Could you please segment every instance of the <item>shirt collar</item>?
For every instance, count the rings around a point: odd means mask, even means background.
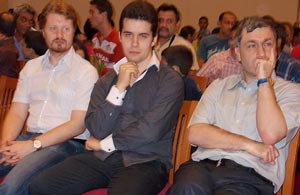
[[[152,56],[149,62],[149,64],[147,68],[145,69],[147,70],[153,65],[157,67],[158,71],[159,70],[160,62],[156,55],[154,51],[152,51]],[[124,63],[128,62],[127,58],[125,57],[123,58],[116,63],[113,67],[117,74],[119,74],[119,69],[120,65],[124,64]],[[143,71],[146,72],[148,71]]]
[[[247,85],[248,84],[244,81],[243,76],[243,74],[239,74],[238,76],[234,77],[233,76],[229,82],[228,87],[229,91],[231,89],[233,89],[240,86],[246,87]],[[277,77],[275,73],[275,71],[273,71],[271,77],[273,79],[274,83],[276,82],[277,78]],[[255,85],[257,85],[257,80],[252,81],[251,83],[255,82]]]
[[[63,58],[59,60],[58,65],[54,67],[50,64],[49,59],[51,54],[50,53],[49,48],[46,52],[42,60],[42,65],[47,68],[54,69],[58,69],[62,68],[66,66],[66,67],[70,68],[72,63],[71,64],[71,60],[75,54],[75,51],[72,46]]]
[[[156,55],[154,51],[152,51],[152,56],[149,62],[149,64],[147,68],[146,68],[144,72],[143,71],[135,81],[133,84],[134,84],[140,80],[145,76],[148,71],[150,67],[154,66],[158,69],[156,70],[159,71],[160,62]],[[128,61],[126,57],[123,58],[114,65],[114,67],[113,67],[117,74],[119,74],[119,69],[120,65],[126,63]]]

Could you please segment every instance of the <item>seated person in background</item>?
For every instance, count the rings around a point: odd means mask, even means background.
[[[210,35],[211,33],[207,27],[208,27],[209,23],[208,18],[205,16],[201,16],[198,21],[199,30],[197,34],[197,38],[198,42],[199,43],[201,39],[205,36]]]
[[[190,42],[190,43],[194,43],[193,42],[195,39],[196,35],[195,31],[196,32],[195,28],[191,26],[185,26],[181,28],[179,35]]]
[[[64,160],[67,156],[75,154],[84,150],[84,142],[88,136],[88,132],[85,128],[84,123],[84,119],[88,105],[92,89],[98,77],[97,73],[94,67],[74,52],[72,45],[75,27],[77,20],[77,14],[73,7],[60,1],[52,1],[46,5],[41,14],[39,23],[44,37],[49,49],[44,55],[27,62],[26,66],[22,69],[11,107],[7,114],[1,129],[0,146],[0,177],[5,177],[4,181],[0,184],[0,195],[24,195],[28,193],[28,185],[36,175],[57,163]],[[24,134],[20,135],[26,121],[27,128]]]
[[[286,33],[284,25],[280,23],[275,23],[274,26],[275,29],[277,34],[277,52],[278,56],[275,68],[276,72],[276,75],[286,80],[292,81],[293,82],[300,83],[300,76],[299,71],[300,73],[300,61],[291,56],[290,54],[284,51],[283,50],[285,44],[286,38]]]
[[[193,79],[191,79],[188,75],[188,73],[191,67],[193,62],[193,58],[192,53],[189,48],[188,48],[184,46],[178,45],[177,46],[173,46],[169,47],[162,52],[162,55],[161,64],[170,66],[183,78],[184,82],[185,92],[184,99],[187,100],[199,100],[201,97],[202,93],[201,91]]]
[[[15,23],[13,14],[12,14],[8,12],[3,12],[1,13],[0,14],[0,75],[3,75],[11,77],[18,78],[19,72],[19,64],[17,60],[18,56],[18,51],[14,44],[14,40],[13,37],[15,29]]]
[[[16,28],[14,36],[15,46],[17,47],[19,56],[18,57],[18,61],[24,61],[25,59],[22,50],[22,41],[25,33],[33,28],[34,24],[35,24],[34,19],[36,12],[32,6],[26,3],[25,3],[18,6],[14,9],[14,13],[16,22]]]
[[[236,51],[235,52],[236,47],[234,41],[234,34],[236,29],[238,25],[238,23],[236,23],[232,28],[231,33],[231,37],[228,42],[229,48],[229,49],[217,53],[210,57],[201,69],[197,72],[196,76],[208,77],[208,85],[217,79],[222,79],[228,76],[235,74],[239,74],[241,73],[243,68],[241,64],[237,58]]]
[[[85,123],[91,134],[86,143],[86,147],[89,151],[69,158],[57,165],[44,172],[32,181],[30,188],[30,195],[65,194],[80,194],[96,188],[108,188],[108,194],[136,195],[149,194],[158,194],[168,181],[168,171],[171,167],[172,147],[173,134],[179,110],[182,103],[184,86],[182,80],[177,73],[167,66],[159,66],[159,61],[152,48],[156,42],[157,18],[154,6],[146,1],[137,0],[130,3],[123,9],[119,20],[120,38],[126,58],[122,59],[114,65],[114,68],[98,80],[93,90],[87,114],[85,119]]]
[[[177,31],[180,25],[180,13],[176,6],[172,4],[168,4],[164,3],[163,4],[159,6],[157,10],[158,24],[158,39],[154,48],[155,51],[159,59],[161,59],[161,54],[163,50],[171,46],[179,45],[183,45],[191,49],[191,51],[193,55],[193,64],[191,68],[191,70],[196,71],[194,70],[199,70],[199,67],[197,59],[195,50],[192,44],[191,43],[180,36],[176,34]]]
[[[227,11],[220,14],[218,22],[219,30],[217,34],[213,34],[203,37],[200,42],[198,48],[197,53],[198,61],[200,68],[201,68],[204,63],[209,59],[209,57],[218,52],[229,49],[228,48],[228,41],[230,38],[232,26],[236,23],[237,19],[236,15],[233,12]]]
[[[28,60],[44,55],[48,48],[44,39],[42,33],[43,32],[30,30],[31,31],[27,31],[24,35],[24,38],[22,42],[22,49],[25,59]]]
[[[167,195],[190,194],[204,195],[209,194],[247,194],[256,195],[260,194],[269,195],[276,193],[280,188],[284,180],[285,172],[285,163],[288,153],[289,144],[300,124],[299,118],[300,112],[300,86],[277,77],[274,73],[276,54],[276,33],[272,25],[259,17],[250,17],[242,20],[236,30],[235,39],[237,47],[237,53],[244,68],[242,74],[229,76],[222,80],[216,80],[207,88],[194,112],[189,125],[189,140],[191,144],[199,146],[192,155],[192,159],[181,166],[175,174],[174,183]]]
[[[91,24],[90,20],[88,19],[87,19],[84,24],[84,33],[86,37],[86,39],[84,43],[85,47],[86,47],[89,58],[89,60],[91,60],[91,56],[95,55],[94,54],[93,48],[93,44],[92,40],[94,36],[98,31],[98,30],[92,27]]]
[[[93,39],[92,38],[94,52],[95,56],[99,62],[101,64],[105,66],[102,70],[101,74],[103,75],[107,72],[112,69],[114,64],[124,57],[124,55],[119,37],[119,33],[114,26],[114,22],[112,18],[113,14],[113,8],[111,2],[108,0],[91,0],[89,10],[89,20],[92,27],[98,30]]]
[[[79,40],[76,37],[73,42],[73,45],[75,52],[83,58],[89,61],[89,56],[87,50],[87,49],[84,44],[84,43]]]

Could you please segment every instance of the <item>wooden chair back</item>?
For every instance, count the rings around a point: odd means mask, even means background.
[[[181,140],[182,133],[186,131],[188,124],[195,106],[196,105],[198,101],[190,101],[184,100],[180,110],[177,122],[173,140],[172,151],[172,162],[173,166],[169,173],[169,183],[172,184],[173,182],[174,174],[177,169],[176,168],[176,159],[178,155],[179,142],[180,138]]]
[[[204,77],[193,75],[189,75],[189,77],[195,81],[198,87],[201,91],[203,93],[207,87],[208,85],[208,77]]]
[[[5,76],[1,75],[0,78],[0,123],[1,127],[6,114],[10,107],[13,97],[15,90],[17,85],[18,79]]]
[[[289,151],[286,163],[286,167],[285,178],[284,182],[281,188],[276,194],[277,195],[294,195],[294,190],[296,171],[297,159],[299,147],[300,139],[300,130],[298,129],[297,133],[290,143],[289,147]]]
[[[176,125],[176,130],[178,134],[178,140],[177,142],[173,142],[173,174],[169,175],[173,177],[169,177],[170,184],[172,181],[173,183],[173,179],[174,174],[181,164],[185,162],[190,159],[191,153],[191,147],[188,141],[188,124],[192,115],[194,110],[198,103],[198,101],[184,101],[184,103],[180,111],[180,114],[178,120],[177,127]],[[181,128],[178,131],[177,128]]]

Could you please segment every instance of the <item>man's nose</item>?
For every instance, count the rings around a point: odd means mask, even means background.
[[[266,52],[264,47],[261,45],[260,44],[257,48],[257,57],[260,59],[264,59],[265,57]]]

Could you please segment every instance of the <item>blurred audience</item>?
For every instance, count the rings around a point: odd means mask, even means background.
[[[181,45],[175,45],[177,46],[173,46],[166,48],[162,53],[161,65],[167,65],[171,67],[183,78],[185,90],[184,97],[185,100],[198,100],[201,98],[202,94],[201,90],[200,90],[195,81],[188,76],[188,74],[192,65],[193,61],[193,56],[191,50],[185,46]]]
[[[18,6],[14,9],[15,18],[16,22],[16,28],[15,32],[14,37],[15,44],[18,50],[19,57],[18,58],[19,61],[24,61],[25,59],[22,50],[22,42],[24,34],[29,30],[35,25],[34,19],[36,12],[32,6],[28,4],[25,3]]]
[[[4,75],[17,78],[19,73],[19,65],[17,61],[18,53],[16,46],[15,48],[13,37],[15,29],[15,22],[13,14],[9,12],[2,12],[0,15],[0,75]]]
[[[182,28],[179,34],[180,36],[187,40],[191,43],[193,43],[193,41],[194,41],[196,37],[196,33],[195,33],[196,31],[194,27],[188,25],[183,27]]]

